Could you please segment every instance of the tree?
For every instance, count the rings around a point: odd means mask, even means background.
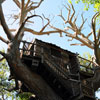
[[[39,15],[34,14],[30,15],[29,12],[33,11],[39,7],[43,1],[44,0],[37,1],[39,2],[35,2],[32,0],[26,0],[28,1],[22,0],[13,0],[13,1],[17,6],[19,10],[19,14],[14,16],[15,19],[19,19],[19,25],[18,29],[9,29],[7,23],[6,23],[3,11],[2,6],[3,3],[7,1],[4,0],[0,0],[0,18],[1,26],[2,26],[5,33],[7,37],[7,39],[5,39],[1,36],[0,35],[0,40],[8,45],[7,53],[0,51],[0,54],[4,57],[0,59],[6,59],[7,62],[10,68],[10,72],[11,74],[9,80],[15,79],[16,87],[15,87],[11,90],[15,90],[19,89],[19,80],[25,84],[31,92],[32,93],[36,95],[40,100],[62,100],[59,96],[54,93],[54,92],[42,78],[37,74],[30,71],[26,65],[22,63],[21,58],[20,49],[19,51],[20,42],[23,38],[24,34],[25,31],[29,32],[33,34],[40,35],[46,34],[60,32],[58,31],[44,31],[48,24],[50,23],[48,19],[47,19],[48,21],[46,25],[44,25],[42,29],[38,32],[33,29],[28,28],[25,26],[26,22],[32,22],[28,19],[35,17],[40,17],[41,19],[43,18]],[[15,33],[14,35],[12,31],[16,32]]]
[[[38,100],[62,100],[49,86],[39,75],[35,73],[30,71],[26,65],[22,63],[21,59],[22,57],[19,49],[20,45],[21,42],[24,36],[24,32],[29,32],[33,34],[39,35],[55,33],[59,33],[61,36],[64,32],[68,38],[69,36],[72,40],[75,39],[81,42],[82,44],[79,45],[84,45],[94,50],[95,57],[95,61],[97,61],[93,63],[97,66],[99,66],[100,65],[100,61],[99,42],[100,32],[100,30],[96,36],[95,23],[97,16],[99,16],[99,13],[97,13],[93,16],[92,21],[92,32],[91,32],[86,36],[81,32],[84,24],[86,20],[85,21],[82,14],[82,21],[83,21],[80,27],[79,28],[76,24],[77,17],[75,17],[75,10],[73,5],[72,4],[67,6],[66,8],[66,5],[63,6],[68,10],[68,19],[66,20],[62,14],[62,12],[59,16],[63,19],[65,25],[70,25],[65,28],[66,29],[61,29],[54,26],[50,24],[50,20],[44,16],[44,19],[48,21],[47,24],[44,25],[40,31],[35,31],[35,29],[28,28],[26,25],[26,23],[32,23],[32,20],[29,19],[36,17],[38,17],[43,20],[43,19],[40,15],[32,14],[31,12],[38,8],[42,4],[43,0],[37,1],[39,2],[35,2],[32,0],[26,0],[28,1],[22,0],[13,0],[13,1],[17,6],[19,10],[19,12],[17,15],[13,15],[13,18],[18,19],[19,19],[19,25],[17,29],[10,29],[7,24],[3,11],[2,6],[3,3],[7,1],[3,0],[0,0],[0,21],[4,31],[7,37],[7,39],[5,39],[1,36],[0,35],[0,40],[8,45],[7,53],[0,51],[0,54],[4,57],[0,60],[5,59],[6,59],[10,68],[10,73],[11,73],[9,81],[10,80],[14,79],[17,86],[13,88],[13,90],[17,90],[21,87],[18,86],[22,83],[23,83],[27,86],[29,91],[34,94],[40,99]],[[94,79],[93,79],[95,91],[98,87],[100,87],[99,83],[100,81],[100,71],[98,70],[96,70]],[[47,27],[48,26],[54,30],[47,31],[45,30]],[[94,39],[93,41],[88,38],[93,34]],[[68,30],[72,30],[73,32],[73,34],[68,31]],[[73,12],[71,16],[71,13],[70,14],[72,8]],[[95,84],[95,83],[97,83],[96,87]],[[74,45],[78,45],[80,44],[76,44]]]

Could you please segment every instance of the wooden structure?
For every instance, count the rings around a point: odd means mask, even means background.
[[[31,43],[23,41],[23,48],[19,50],[22,50],[22,59],[23,63],[24,63],[28,66],[31,71],[35,72],[41,76],[55,92],[64,100],[68,99],[66,100],[95,100],[94,95],[94,93],[92,83],[86,81],[85,79],[91,77],[92,77],[92,75],[80,72],[80,65],[78,59],[78,55],[69,51],[61,49],[61,48],[49,43],[46,43],[42,41],[36,39]]]

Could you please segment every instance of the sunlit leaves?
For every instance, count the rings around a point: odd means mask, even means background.
[[[73,2],[70,0],[67,1],[71,4]]]
[[[85,4],[85,10],[88,10],[89,6],[92,5],[93,5],[96,11],[100,11],[100,0],[79,0],[75,0],[76,3],[79,3],[81,1]]]

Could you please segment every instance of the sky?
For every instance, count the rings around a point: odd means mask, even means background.
[[[64,9],[63,4],[67,5],[67,0],[44,0],[40,7],[39,8],[35,10],[35,13],[40,15],[44,14],[46,17],[50,16],[51,20],[53,17],[53,21],[51,23],[57,26],[58,27],[63,28],[62,20],[56,15],[59,15],[60,14],[60,10],[63,9],[63,14],[67,19],[67,13],[69,13],[65,10]],[[67,36],[66,38],[64,33],[62,38],[59,34],[50,34],[49,36],[47,35],[39,36],[26,33],[25,34],[25,38],[23,38],[29,41],[30,41],[34,38],[37,38],[46,42],[52,43],[57,45],[58,46],[59,46],[64,49],[71,51],[75,53],[81,54],[81,55],[85,52],[90,52],[90,54],[93,54],[92,50],[86,47],[76,46],[70,46],[70,43],[74,43],[74,42],[77,43],[77,41],[70,42],[66,41],[68,40]],[[76,15],[79,14],[78,20],[77,21],[77,25],[79,26],[81,22],[80,14],[83,13],[85,18],[88,18],[87,22],[84,26],[84,31],[83,29],[84,34],[86,34],[90,32],[91,30],[91,19],[94,14],[95,14],[94,10],[92,6],[90,7],[89,11],[84,11],[83,8],[84,10],[84,5],[82,3],[78,4],[73,3],[75,8],[76,14]],[[17,27],[17,25],[11,24],[12,22],[12,20],[8,18],[9,16],[9,14],[14,13],[18,13],[18,8],[16,8],[15,4],[11,1],[13,0],[5,0],[7,1],[3,4],[3,8],[7,23],[8,23],[9,27]],[[40,30],[42,26],[42,21],[39,19],[34,19],[34,25],[30,25],[28,26],[36,30]],[[3,36],[5,39],[6,37],[4,33],[2,28],[0,26],[0,36]],[[4,49],[8,47],[0,41],[0,49]],[[35,0],[37,1],[39,0]],[[50,30],[49,28],[48,30]]]
[[[67,19],[67,12],[68,11],[64,10],[63,4],[67,4],[68,3],[64,1],[66,0],[43,0],[45,1],[41,4],[40,8],[35,10],[36,14],[40,14],[40,15],[44,14],[47,18],[50,15],[51,18],[55,17],[54,18],[52,22],[54,24],[58,27],[63,28],[62,24],[63,24],[61,19],[56,15],[59,15],[60,14],[60,10],[63,9],[63,13],[66,17]],[[26,32],[25,36],[27,37],[24,39],[32,40],[33,38],[37,38],[42,40],[48,42],[55,44],[58,46],[60,46],[62,48],[66,49],[75,53],[82,54],[85,52],[89,52],[88,51],[92,54],[92,50],[91,50],[86,47],[74,46],[70,46],[70,43],[74,43],[74,42],[70,42],[66,41],[69,39],[63,35],[63,37],[60,37],[59,34],[52,34],[48,36],[48,35],[39,36],[35,35],[28,34],[28,36]],[[9,13],[17,13],[18,11],[18,7],[17,9],[13,2],[10,2],[13,0],[5,0],[7,1],[3,4],[3,8],[5,13],[6,18],[9,18],[8,17]],[[93,13],[93,9],[89,9],[91,10],[89,12],[85,12],[83,11],[84,7],[84,5],[80,3],[81,4],[76,5],[78,4],[74,4],[76,12],[76,16],[78,14],[84,13],[84,17],[89,18],[91,18],[92,15],[93,17],[94,11]],[[38,30],[42,27],[42,23],[41,20],[37,19],[39,20],[35,20],[35,24],[33,25],[29,25],[29,26],[34,28],[34,29]],[[92,30],[90,30],[90,26],[87,25],[90,25],[90,19],[89,20],[87,24],[85,24],[85,29],[84,29],[85,31],[83,32],[86,32],[85,34],[88,32],[86,31],[90,32]],[[15,25],[10,25],[11,21],[11,19],[9,20],[7,19],[7,21],[9,25],[9,27],[11,27]],[[78,27],[79,26],[81,21],[80,16],[79,17],[77,23]],[[4,32],[3,34],[2,29],[0,29],[2,35],[5,37]],[[5,45],[1,45],[0,48],[5,48]],[[78,42],[76,41],[75,41],[76,44]],[[88,26],[89,28],[87,28]]]

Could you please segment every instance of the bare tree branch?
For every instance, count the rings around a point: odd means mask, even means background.
[[[24,10],[25,6],[24,8],[25,3],[24,0],[21,0],[21,11],[20,22],[20,26],[22,24],[25,18],[25,8]]]
[[[15,40],[16,39],[20,40],[17,38],[23,38],[21,37],[23,34],[22,30],[24,30],[25,22],[26,24],[27,20],[33,17],[38,17],[43,18],[41,16],[37,15],[34,15],[27,17],[23,23],[22,23],[17,32],[15,36]],[[21,33],[22,31],[22,35]],[[19,37],[19,35],[20,35],[20,36]]]
[[[96,19],[99,15],[100,13],[98,12],[93,16],[92,21],[92,26],[93,36],[95,44],[96,45],[97,44],[96,35],[95,25]]]
[[[78,43],[69,44],[72,46],[75,45],[75,46],[79,45],[77,46],[84,46],[84,44]]]
[[[52,31],[40,32],[35,31],[29,28],[25,28],[24,31],[29,32],[36,35],[46,35],[47,34],[48,35],[54,33],[60,33],[60,31],[54,31],[56,30]]]
[[[61,12],[58,16],[60,16],[64,22],[66,21],[63,15],[62,14],[62,9]]]
[[[83,26],[87,19],[84,20],[83,14],[81,14],[82,19],[82,23],[80,27],[79,26],[79,30],[82,30]]]
[[[21,7],[21,5],[19,1],[20,0],[13,0],[18,7],[21,8],[20,5]]]
[[[75,10],[73,4],[71,4],[71,5],[73,12],[70,18],[70,20],[71,22],[75,14]]]
[[[30,2],[30,0],[28,0],[25,6],[25,8],[26,10]]]
[[[92,34],[92,32],[91,32],[85,37],[89,38]]]
[[[10,40],[14,37],[13,36],[10,32],[8,27],[5,21],[5,19],[3,13],[2,7],[0,3],[0,21],[3,28],[9,40]]]
[[[66,36],[70,37],[79,41],[88,47],[92,49],[93,49],[93,46],[91,45],[85,40],[77,36],[76,37],[76,33],[73,34],[63,30],[55,27],[51,25],[50,26],[50,27],[57,31],[61,32],[66,33]]]
[[[31,12],[30,11],[35,9],[39,7],[43,1],[44,0],[40,0],[40,1],[37,6],[30,6],[27,10],[27,12]]]
[[[8,41],[2,37],[0,35],[0,40],[5,43],[8,44],[10,42]]]

